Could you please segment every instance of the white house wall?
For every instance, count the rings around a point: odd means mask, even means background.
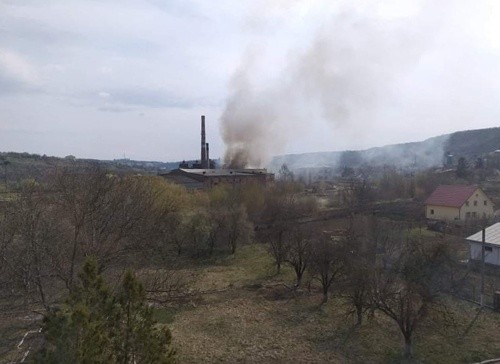
[[[460,212],[459,208],[453,207],[441,206],[431,205],[427,205],[426,208],[426,217],[430,219],[445,220],[452,220],[459,219],[459,212]],[[433,209],[434,213],[432,215],[432,211]]]
[[[494,246],[493,245],[491,253],[490,251],[485,251],[485,263],[496,265],[500,266],[500,247]],[[481,261],[481,245],[483,244],[479,243],[469,242],[470,248],[470,259],[475,260]]]
[[[494,207],[491,201],[484,193],[481,189],[477,189],[469,198],[467,201],[469,203],[464,203],[460,210],[460,217],[462,220],[467,219],[471,219],[475,218],[479,219],[484,218],[491,218],[494,213]],[[486,200],[486,206],[484,204]],[[467,213],[471,213],[468,216]],[[476,205],[474,204],[476,201]]]

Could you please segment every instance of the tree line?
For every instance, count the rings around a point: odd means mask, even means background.
[[[414,332],[431,311],[445,312],[441,309],[446,306],[446,294],[456,292],[463,282],[464,277],[458,267],[454,253],[444,239],[425,237],[403,223],[370,216],[352,215],[343,229],[317,229],[297,219],[307,208],[294,191],[283,191],[266,204],[265,213],[272,217],[270,226],[262,235],[267,244],[278,274],[284,265],[290,267],[295,274],[294,290],[305,289],[316,283],[322,293],[322,304],[327,303],[330,295],[340,297],[348,307],[347,313],[355,315],[357,325],[361,325],[365,316],[371,316],[378,312],[392,320],[398,326],[404,341],[404,357],[411,357]]]
[[[109,292],[99,305],[90,304],[91,297],[82,298],[82,291],[91,296],[120,286],[119,282],[126,268],[136,269],[136,273],[130,272],[143,288],[136,288],[140,302],[163,302],[170,295],[182,293],[184,283],[169,270],[181,261],[209,258],[213,255],[230,255],[235,253],[240,245],[253,241],[254,223],[259,218],[265,192],[258,185],[236,190],[223,185],[210,191],[188,192],[185,188],[171,184],[161,177],[112,174],[96,165],[87,169],[64,168],[40,180],[26,179],[16,185],[11,185],[10,192],[0,203],[0,303],[5,311],[34,310],[46,318],[44,326],[45,340],[44,354],[38,357],[49,362],[71,349],[81,363],[78,347],[87,345],[80,334],[94,325],[108,326],[115,323],[94,321],[99,310],[119,312],[119,293]],[[55,326],[70,343],[62,353],[54,349],[62,345],[51,343]],[[91,288],[85,286],[86,278],[81,274],[89,274],[88,259],[96,270],[90,275],[98,275],[109,283],[93,283]],[[74,321],[75,315],[86,314],[84,324]],[[78,340],[71,342],[73,329]],[[144,314],[144,319],[150,320],[150,314]],[[132,359],[119,362],[138,362]],[[115,353],[107,352],[116,360]],[[108,345],[113,340],[106,338]]]
[[[343,297],[361,325],[365,316],[379,312],[394,320],[404,338],[406,355],[410,356],[414,330],[432,307],[441,302],[439,293],[455,289],[454,261],[446,246],[438,241],[429,241],[415,235],[402,224],[370,217],[353,217],[343,231],[315,230],[306,220],[318,210],[316,199],[305,194],[302,186],[292,181],[280,181],[267,188],[255,184],[238,188],[219,186],[209,191],[189,192],[158,177],[146,176],[116,176],[96,167],[85,171],[63,169],[41,182],[26,179],[16,187],[10,199],[0,204],[0,295],[11,307],[34,307],[44,315],[44,343],[37,357],[42,362],[56,362],[62,356],[74,357],[76,362],[100,361],[103,354],[112,362],[149,362],[151,348],[161,347],[162,359],[168,362],[173,356],[169,333],[154,322],[146,302],[179,291],[179,283],[166,272],[169,266],[183,259],[207,259],[214,255],[232,255],[243,245],[255,240],[267,244],[278,274],[285,265],[291,267],[296,277],[293,290],[302,289],[305,284],[319,287],[324,305],[332,293]],[[82,354],[95,337],[100,346],[113,349],[95,352],[85,360]],[[122,283],[108,281],[118,275]],[[126,267],[139,269],[124,274]],[[146,271],[154,276],[146,280]]]

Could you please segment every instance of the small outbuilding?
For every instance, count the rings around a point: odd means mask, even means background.
[[[492,202],[482,189],[477,186],[471,185],[439,185],[436,189],[425,202],[426,214],[427,219],[447,221],[458,220],[481,219],[492,218],[494,213],[494,206]]]
[[[497,223],[491,226],[490,226],[485,229],[485,263],[500,267],[500,223]],[[470,248],[470,261],[482,261],[482,231],[480,231],[466,238],[469,244]]]

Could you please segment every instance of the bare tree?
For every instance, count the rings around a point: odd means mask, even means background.
[[[203,209],[199,209],[188,215],[186,220],[182,227],[183,227],[181,238],[186,240],[186,241],[196,253],[196,254],[200,254],[205,247],[206,247],[209,236],[210,230],[210,223],[208,217],[206,213]]]
[[[219,242],[227,244],[232,255],[236,252],[237,246],[250,241],[253,236],[254,227],[248,216],[247,208],[250,204],[246,201],[249,197],[247,193],[249,191],[222,185],[215,188],[209,193],[209,204],[208,209],[209,231],[208,238],[209,254],[211,254],[216,243]]]
[[[93,255],[97,257],[99,266],[102,271],[110,262],[115,262],[128,250],[140,245],[153,238],[161,231],[161,221],[171,212],[168,203],[164,206],[159,205],[159,191],[153,187],[153,181],[147,178],[134,176],[124,177],[111,175],[100,169],[93,169],[85,172],[64,170],[57,175],[52,187],[54,191],[53,201],[58,217],[66,228],[67,232],[66,237],[71,251],[65,263],[66,267],[61,269],[68,288],[72,287],[76,266],[82,263],[85,256]]]
[[[64,170],[56,175],[54,181],[52,188],[58,193],[55,202],[59,210],[61,217],[68,221],[68,232],[70,240],[71,252],[68,263],[68,272],[65,278],[68,288],[72,287],[75,276],[76,268],[79,257],[83,256],[83,245],[89,241],[84,236],[85,225],[90,220],[96,221],[95,216],[98,210],[109,201],[106,197],[112,189],[115,180],[107,177],[106,172],[96,168],[86,173],[68,170]]]
[[[264,234],[264,238],[269,245],[269,251],[274,259],[277,271],[275,272],[278,274],[280,273],[282,265],[285,261],[287,257],[288,253],[289,246],[286,240],[289,227],[288,224],[282,223],[276,223]]]
[[[231,252],[233,255],[236,251],[237,246],[248,242],[252,240],[253,234],[253,226],[250,222],[247,215],[245,207],[243,205],[235,206],[229,210],[226,216],[226,221],[225,225],[226,227],[225,236]]]
[[[322,305],[328,302],[328,294],[335,280],[339,278],[345,266],[345,245],[341,238],[329,236],[324,234],[313,241],[311,249],[311,263],[310,267],[313,278],[314,276],[321,283],[323,296]]]
[[[209,232],[207,241],[208,243],[209,255],[212,255],[217,243],[221,240],[225,225],[226,218],[225,213],[221,208],[210,208],[209,213]]]
[[[299,287],[302,281],[303,276],[310,263],[311,251],[312,232],[303,225],[297,225],[292,228],[289,235],[288,246],[286,253],[285,261],[292,266],[296,275],[296,287]]]
[[[438,297],[443,288],[443,277],[447,277],[442,271],[447,269],[446,265],[448,261],[446,248],[440,243],[427,243],[423,241],[415,241],[408,240],[393,245],[386,253],[389,263],[384,267],[379,267],[375,275],[374,303],[375,308],[396,322],[404,338],[404,355],[408,358],[412,356],[412,341],[415,330],[431,309],[438,302]]]
[[[187,235],[189,228],[189,218],[186,216],[180,215],[177,220],[175,219],[172,221],[176,221],[177,224],[175,228],[172,229],[172,233],[169,236],[169,241],[175,246],[178,256],[182,255],[183,249],[187,242]]]
[[[373,283],[373,274],[375,270],[376,254],[376,237],[371,235],[370,224],[370,219],[363,217],[351,218],[350,226],[346,235],[346,248],[344,283],[343,295],[346,299],[347,303],[352,309],[349,313],[356,314],[357,324],[361,326],[363,315],[366,311],[371,308],[371,304]]]
[[[300,196],[301,187],[298,183],[280,182],[272,189],[267,193],[264,209],[263,218],[269,227],[267,231],[264,235],[264,239],[268,242],[271,254],[274,259],[279,274],[282,264],[287,260],[287,256],[290,249],[290,243],[291,231],[301,217],[313,214],[317,207],[315,200],[306,199]]]
[[[137,204],[142,205],[139,211],[143,216],[142,220],[139,226],[136,225],[131,235],[128,239],[128,248],[138,253],[143,253],[150,259],[152,254],[162,262],[170,262],[170,258],[173,248],[180,256],[187,241],[185,234],[185,225],[188,219],[187,213],[191,207],[187,193],[184,188],[171,184],[160,178],[154,177],[143,178],[137,180],[142,184],[145,191],[136,194],[135,200]]]
[[[351,178],[349,182],[349,187],[350,195],[347,199],[351,208],[360,210],[359,209],[371,203],[374,199],[374,192],[372,187],[369,181],[365,178],[360,179],[358,178]]]
[[[39,302],[45,307],[49,305],[48,289],[52,287],[53,279],[55,275],[54,264],[60,253],[60,233],[56,222],[52,217],[43,186],[33,181],[25,181],[21,186],[18,196],[9,210],[8,218],[2,220],[3,228],[1,243],[1,250],[2,266],[5,270],[6,275],[9,279],[11,288],[21,288],[28,297],[34,298],[33,294],[39,297],[34,302]]]

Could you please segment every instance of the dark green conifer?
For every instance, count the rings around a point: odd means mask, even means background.
[[[169,329],[158,327],[153,318],[152,308],[147,305],[144,289],[131,272],[127,272],[117,294],[113,295],[98,272],[96,260],[88,259],[85,263],[82,271],[79,276],[79,282],[64,305],[60,308],[47,313],[43,323],[44,345],[35,358],[35,362],[44,363],[174,363],[174,353],[170,346],[171,336]]]

